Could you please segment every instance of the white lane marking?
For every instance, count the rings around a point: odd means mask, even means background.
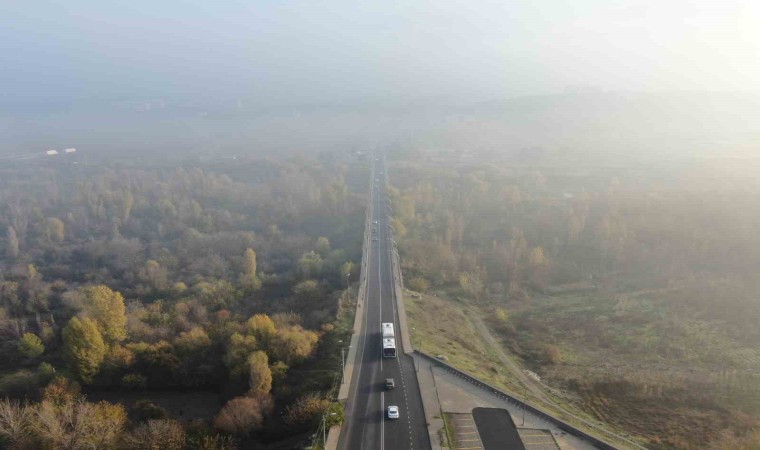
[[[412,418],[409,406],[408,398],[405,381],[403,366],[401,363],[400,358],[399,346],[397,343],[397,354],[396,361],[399,366],[399,371],[401,378],[402,390],[404,397],[404,402],[407,415],[407,423],[409,435],[409,445],[410,450],[414,449],[412,422]],[[393,313],[393,321],[399,331],[399,333],[397,341],[400,342],[400,321],[395,303],[398,301],[397,292],[395,288],[395,279],[391,291],[391,301]],[[393,261],[392,246],[389,246],[388,251],[388,262],[387,267],[390,271],[392,280],[394,275],[393,268]]]
[[[363,358],[366,350],[366,346],[368,341],[367,336],[369,324],[368,319],[369,303],[370,299],[369,286],[369,278],[368,274],[365,277],[365,293],[363,306],[365,309],[364,314],[365,316],[363,326],[364,332],[362,336],[361,355],[359,359],[359,368],[352,398],[351,411],[351,415],[354,414],[353,410],[354,408],[360,383],[363,364]],[[370,210],[369,220],[373,220],[377,209],[372,207],[374,200],[371,192],[370,205]],[[361,442],[364,442],[364,438],[366,430],[366,417],[362,422],[361,431]],[[369,255],[366,260],[367,265],[365,269],[368,272],[371,264]],[[371,254],[373,246],[371,240],[366,250]],[[368,400],[367,407],[370,404]],[[374,171],[372,176],[374,179]]]
[[[382,323],[382,289],[381,268],[380,247],[382,240],[378,239],[378,284],[379,306],[379,318]],[[384,357],[383,353],[383,337],[381,337],[381,356],[380,360],[381,374],[383,369],[383,361]],[[378,236],[381,232],[379,222],[378,224]],[[379,219],[379,217],[376,218]],[[380,236],[377,237],[380,238]]]
[[[381,447],[380,445],[381,450],[384,450],[384,429],[385,415],[384,396],[384,392],[381,391],[381,409],[383,416],[381,422]]]

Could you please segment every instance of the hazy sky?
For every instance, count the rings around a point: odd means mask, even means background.
[[[307,102],[336,100],[435,97],[478,99],[559,92],[569,85],[587,85],[610,90],[760,90],[760,2],[753,0],[571,0],[496,1],[474,0],[337,1],[233,0],[26,1],[0,0],[0,98],[114,96],[170,97],[174,96],[253,97],[272,102]]]

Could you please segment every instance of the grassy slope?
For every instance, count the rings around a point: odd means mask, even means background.
[[[597,418],[647,439],[650,446],[658,448],[705,448],[705,442],[719,437],[720,430],[730,427],[741,428],[756,422],[748,414],[758,414],[758,394],[751,388],[758,383],[752,374],[760,371],[757,361],[759,350],[733,340],[713,324],[692,320],[666,307],[663,292],[649,291],[625,295],[573,294],[538,298],[518,309],[511,318],[518,331],[517,336],[503,340],[508,345],[523,342],[548,342],[559,347],[563,355],[561,364],[551,365],[537,359],[528,362],[553,385],[572,386],[579,396],[574,403]]]
[[[446,356],[450,364],[474,376],[501,388],[517,397],[524,396],[524,386],[520,380],[522,377],[509,371],[501,361],[498,352],[482,334],[478,332],[476,324],[464,311],[472,309],[472,305],[441,297],[424,294],[419,299],[411,295],[405,295],[405,306],[414,346],[429,354]],[[588,420],[595,417],[583,413],[562,400],[544,391],[544,398],[550,397],[550,401],[561,404],[564,409],[570,408],[570,413]],[[546,402],[540,402],[539,406],[580,427],[585,428],[565,412]],[[536,398],[532,395],[531,402],[536,403]],[[626,448],[623,443],[620,448]],[[614,432],[619,430],[609,429]]]

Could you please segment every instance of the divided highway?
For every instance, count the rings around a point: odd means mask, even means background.
[[[373,163],[373,178],[370,200],[373,204],[373,226],[372,239],[368,247],[365,314],[358,341],[354,373],[346,405],[346,418],[338,443],[338,450],[427,450],[431,448],[419,387],[412,357],[404,354],[396,304],[391,255],[392,250],[387,199],[385,192],[385,162],[383,157]],[[397,358],[382,358],[382,336],[381,323],[393,322],[396,333]],[[396,419],[388,419],[386,410],[389,405],[398,406],[400,417]],[[385,387],[386,378],[394,378],[396,387],[387,391]]]

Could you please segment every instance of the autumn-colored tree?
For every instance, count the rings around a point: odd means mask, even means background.
[[[303,329],[300,325],[296,325],[288,327],[282,328],[278,331],[272,345],[272,353],[275,358],[284,362],[289,365],[300,362],[309,357],[312,353],[318,341],[318,336],[315,332]]]
[[[287,374],[288,369],[289,369],[288,365],[281,361],[277,361],[269,367],[270,369],[272,377],[272,385],[278,386],[285,381]]]
[[[407,228],[402,221],[394,217],[392,218],[390,223],[393,228],[394,232],[394,236],[398,239],[404,238],[408,232]]]
[[[72,402],[79,398],[81,390],[81,388],[79,384],[63,376],[57,376],[50,383],[41,390],[42,399],[57,404],[62,404],[68,402]]]
[[[64,240],[65,236],[65,227],[63,222],[59,218],[51,217],[46,219],[44,231],[45,236],[48,241],[55,243],[60,243]]]
[[[106,345],[95,322],[87,317],[80,319],[74,316],[63,330],[64,351],[64,355],[72,372],[76,374],[77,378],[82,381],[88,383],[98,372],[107,350]]]
[[[32,333],[27,332],[23,335],[19,341],[18,345],[18,349],[21,354],[28,358],[32,359],[37,357],[41,355],[45,350],[44,344],[42,342],[39,337]]]
[[[247,248],[243,255],[242,268],[239,278],[239,283],[245,291],[252,292],[261,288],[261,281],[257,275],[257,259],[255,251],[251,248]]]
[[[406,283],[408,288],[414,291],[421,292],[426,292],[429,288],[430,284],[426,278],[419,276],[417,276],[412,278]]]
[[[302,301],[304,305],[312,304],[322,299],[324,295],[323,287],[316,280],[310,279],[302,281],[295,285],[293,291],[298,299]]]
[[[6,247],[5,251],[6,253],[6,257],[12,260],[18,257],[19,251],[19,240],[17,236],[16,231],[14,227],[9,225],[7,228],[6,239]]]
[[[58,404],[44,400],[36,407],[35,433],[44,448],[68,449],[91,448],[112,448],[116,445],[125,429],[127,418],[126,411],[122,405],[116,405],[105,402],[93,403],[86,402],[83,398],[75,401]]]
[[[549,263],[544,254],[543,248],[539,246],[532,248],[528,256],[528,260],[530,281],[533,286],[538,289],[542,289],[546,287],[548,273]]]
[[[538,246],[532,248],[529,254],[528,258],[528,262],[531,267],[538,267],[542,266],[546,264],[546,260],[544,254],[543,248]]]
[[[483,284],[478,273],[463,272],[459,274],[459,284],[463,291],[475,299],[479,301],[483,288]]]
[[[174,420],[166,419],[162,420],[151,420],[138,426],[126,439],[126,444],[127,448],[137,450],[181,450],[186,447],[187,437],[185,431],[180,423]]]
[[[255,336],[258,341],[264,344],[269,343],[276,333],[276,327],[274,322],[267,314],[256,314],[249,319],[246,323],[247,332]]]
[[[127,318],[125,312],[125,308],[124,299],[120,293],[112,290],[108,287],[103,285],[97,285],[80,289],[78,293],[81,300],[84,315],[94,320],[106,342],[111,343],[122,342],[127,336],[126,328]]]
[[[271,391],[272,385],[272,374],[269,365],[269,360],[267,354],[262,351],[256,351],[249,356],[247,361],[249,373],[249,385],[251,392],[259,394],[267,394]]]
[[[237,397],[227,402],[214,420],[214,426],[218,429],[227,433],[243,436],[247,436],[253,431],[261,428],[264,416],[271,410],[272,401],[270,396],[248,396],[246,397]]]
[[[105,371],[110,371],[114,372],[124,370],[132,366],[135,360],[135,354],[130,350],[120,345],[116,344],[109,349],[102,364],[102,369]]]
[[[211,340],[207,333],[200,327],[195,327],[187,332],[182,332],[175,341],[175,345],[179,353],[186,356],[201,355],[206,351],[211,344]]]
[[[248,276],[255,276],[257,273],[257,256],[255,251],[251,248],[247,248],[244,253],[243,257],[242,270],[243,275]]]
[[[228,368],[232,377],[237,377],[245,372],[247,360],[249,355],[258,349],[257,341],[255,337],[238,333],[233,333],[230,337],[227,347],[227,351],[224,357],[224,363]]]
[[[312,392],[299,397],[296,401],[286,407],[285,416],[285,421],[292,426],[297,426],[305,424],[314,424],[329,407],[331,403],[330,399],[319,393]]]

